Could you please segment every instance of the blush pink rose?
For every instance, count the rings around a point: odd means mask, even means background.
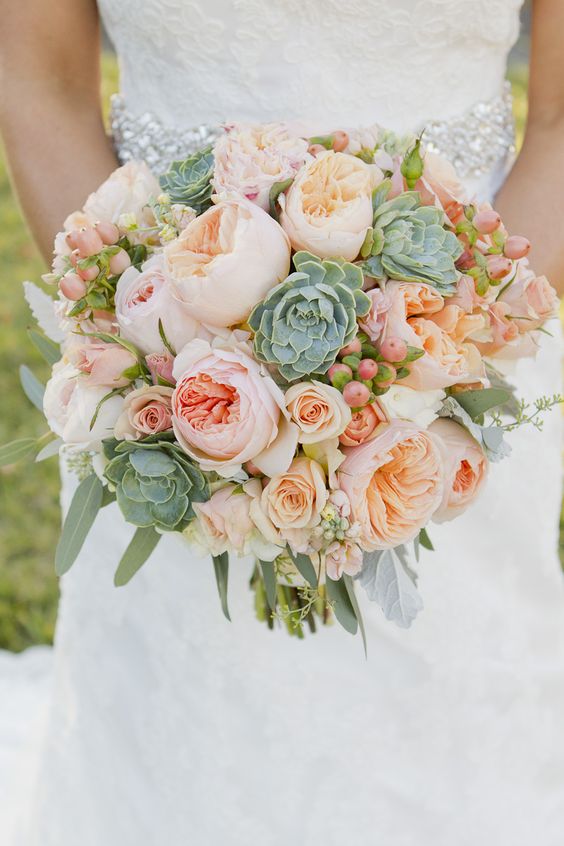
[[[200,540],[213,556],[228,552],[233,552],[243,556],[249,538],[255,528],[250,516],[251,497],[243,491],[237,491],[237,485],[229,484],[215,492],[206,503],[195,503],[193,507],[197,518],[201,535]]]
[[[444,388],[466,381],[470,374],[466,353],[451,337],[432,320],[420,317],[408,319],[409,333],[405,340],[413,346],[424,349],[425,355],[409,365],[410,373],[401,383],[417,390],[428,390]]]
[[[246,321],[253,307],[259,303],[274,286],[287,277],[290,267],[290,244],[284,231],[272,217],[256,205],[242,198],[222,200],[197,218],[185,228],[178,238],[168,244],[164,250],[165,270],[173,282],[177,298],[195,319],[213,326],[227,328]]]
[[[442,455],[444,471],[444,490],[441,504],[433,516],[433,521],[439,523],[451,520],[460,515],[476,498],[483,489],[487,478],[489,463],[481,447],[465,428],[450,419],[439,419],[432,424],[429,430],[436,439]]]
[[[342,445],[349,447],[359,446],[374,437],[380,425],[387,422],[388,418],[385,412],[377,401],[354,412],[350,421],[344,432],[340,435],[339,440]]]
[[[85,381],[91,387],[105,386],[114,388],[127,386],[132,380],[123,373],[137,364],[137,359],[135,355],[117,343],[113,343],[89,339],[85,339],[84,343],[73,343],[66,349],[66,356],[79,372],[85,375]]]
[[[144,386],[127,394],[124,400],[122,412],[115,425],[114,434],[117,439],[134,440],[157,433],[167,431],[172,428],[172,416],[171,405],[172,389],[164,386]]]
[[[512,318],[522,334],[539,328],[549,319],[556,316],[559,302],[557,294],[545,276],[536,277],[526,261],[519,263],[516,275],[512,284],[501,293],[499,300],[510,305]]]
[[[338,473],[339,485],[349,498],[352,510],[352,520],[360,523],[361,531],[358,541],[362,548],[369,551],[393,547],[413,540],[430,519],[442,501],[443,493],[443,466],[439,446],[431,435],[410,423],[394,421],[380,430],[376,437],[360,446],[345,449],[346,457]]]
[[[463,216],[463,205],[468,202],[467,194],[452,164],[446,158],[427,150],[424,155],[424,164],[422,177],[415,186],[420,193],[423,203],[437,206],[443,209],[451,221],[456,222]]]
[[[321,512],[327,503],[329,494],[326,485],[326,478],[322,467],[316,461],[302,457],[294,459],[287,471],[272,477],[263,491],[260,503],[262,511],[281,536],[297,549],[305,548],[311,530],[321,522]]]
[[[134,215],[141,226],[146,225],[152,226],[155,222],[153,214],[148,204],[151,199],[156,199],[161,192],[158,181],[144,162],[138,161],[132,161],[116,169],[100,187],[88,197],[84,207],[84,213],[90,222],[105,221],[117,224],[122,214]]]
[[[175,381],[173,374],[174,357],[168,352],[163,353],[152,353],[146,356],[145,360],[154,384],[156,385],[161,384],[160,379],[174,385]]]
[[[407,323],[408,318],[416,316],[430,316],[441,310],[444,305],[444,299],[436,290],[429,286],[421,283],[407,283],[388,280],[382,288],[375,288],[367,293],[371,301],[371,308],[367,316],[359,321],[361,328],[369,337],[374,342],[390,337],[399,337],[412,343],[413,335]]]
[[[261,470],[269,475],[274,470],[285,470],[289,466],[297,444],[297,428],[287,420],[283,394],[263,368],[255,361],[247,344],[242,342],[214,342],[213,346],[202,340],[193,340],[176,357],[173,373],[177,381],[172,400],[174,432],[182,448],[206,470],[215,471],[226,477],[235,474],[245,462],[252,461]]]

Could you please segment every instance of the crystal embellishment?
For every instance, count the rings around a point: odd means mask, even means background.
[[[505,83],[502,94],[494,99],[477,103],[462,115],[443,121],[430,121],[423,129],[423,141],[426,148],[443,156],[451,161],[461,179],[481,177],[507,161],[515,153],[511,89],[509,83]],[[165,125],[150,112],[136,115],[128,111],[122,95],[113,95],[110,124],[116,150],[121,164],[137,159],[144,159],[151,169],[158,173],[166,170],[172,161],[184,158],[195,151],[215,142],[224,130],[219,126],[201,125],[187,129],[180,129]]]

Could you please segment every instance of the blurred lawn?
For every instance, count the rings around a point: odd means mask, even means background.
[[[55,459],[34,466],[23,465],[0,469],[0,647],[18,651],[32,644],[50,642],[52,638],[58,594],[57,581],[53,572],[53,557],[59,529],[58,490],[58,472]],[[40,434],[46,427],[19,387],[18,368],[21,363],[27,363],[43,378],[47,377],[46,368],[26,338],[26,328],[30,323],[30,315],[22,295],[21,281],[27,279],[38,280],[43,269],[41,260],[31,242],[11,194],[4,162],[0,149],[0,281],[4,295],[0,300],[0,395],[5,398],[0,426],[0,443],[19,437]],[[512,73],[519,138],[521,137],[526,111],[526,69],[517,68]],[[103,65],[103,96],[106,107],[111,93],[117,89],[117,71],[113,58],[105,57]]]

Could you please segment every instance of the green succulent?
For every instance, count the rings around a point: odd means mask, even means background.
[[[207,501],[210,495],[208,483],[201,471],[182,451],[176,444],[160,435],[154,435],[141,442],[108,440],[104,442],[104,451],[109,460],[104,471],[107,480],[115,487],[117,501],[126,521],[140,527],[153,526],[163,531],[181,531],[195,515],[191,503]]]
[[[212,186],[211,182],[214,171],[214,156],[210,146],[180,161],[174,161],[167,172],[160,177],[160,184],[162,188],[168,195],[172,203],[178,203],[191,207],[199,215],[211,206]]]
[[[444,295],[454,294],[460,275],[454,264],[464,250],[455,233],[444,227],[444,213],[433,206],[421,206],[419,192],[408,191],[390,200],[385,200],[378,205],[374,213],[373,229],[369,232],[361,253],[366,260],[364,267],[366,273],[378,279],[387,278],[409,282],[423,282],[435,287]]]
[[[294,257],[295,272],[271,291],[264,301],[255,307],[249,318],[249,324],[255,333],[254,350],[258,359],[275,366],[283,377],[290,382],[312,374],[324,375],[336,359],[339,350],[353,339],[357,331],[357,317],[365,315],[370,309],[370,300],[362,290],[363,274],[359,267],[339,259],[321,260],[308,252],[298,252]]]

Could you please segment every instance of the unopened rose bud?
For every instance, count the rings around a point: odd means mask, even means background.
[[[121,249],[114,255],[110,257],[109,264],[110,271],[112,275],[119,275],[125,271],[131,264],[129,256],[125,250]]]
[[[510,272],[513,266],[511,260],[505,256],[495,255],[487,257],[487,273],[489,278],[495,280],[500,280]]]
[[[61,292],[68,300],[77,301],[86,295],[86,283],[76,273],[70,272],[60,279],[59,286]]]
[[[173,374],[174,357],[168,352],[160,354],[158,353],[152,353],[146,356],[146,363],[152,378],[155,385],[159,385],[159,377],[169,383],[176,384]]]
[[[505,256],[512,260],[518,260],[523,258],[530,252],[531,244],[527,238],[517,235],[507,237],[503,250]]]
[[[347,383],[343,390],[343,397],[346,403],[350,407],[360,407],[366,405],[370,398],[370,392],[366,385],[365,385],[355,380]]]
[[[497,230],[501,224],[501,217],[494,209],[484,209],[477,212],[472,221],[474,228],[481,234],[490,234]]]
[[[114,245],[118,242],[120,235],[118,227],[112,223],[104,221],[100,221],[95,224],[96,230],[105,245],[111,246]]]
[[[100,236],[93,227],[85,227],[76,233],[75,240],[78,251],[81,258],[87,258],[91,256],[96,255],[103,249],[104,244]]]

